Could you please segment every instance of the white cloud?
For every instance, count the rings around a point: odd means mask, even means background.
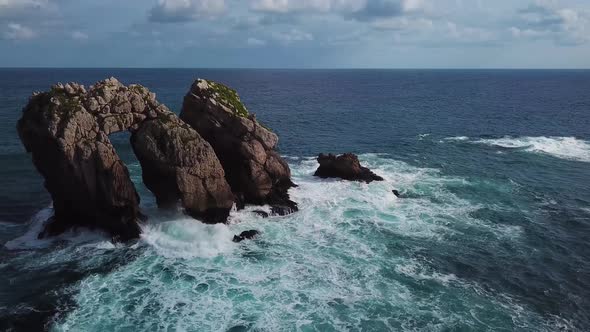
[[[395,18],[391,18],[379,19],[375,21],[371,24],[372,27],[379,30],[422,30],[431,29],[433,26],[433,21],[429,19],[421,18],[393,17]]]
[[[41,8],[42,7],[46,7],[48,4],[48,0],[0,0],[0,10],[4,10],[35,7]]]
[[[553,40],[559,44],[575,45],[590,42],[590,13],[584,10],[557,6],[556,2],[544,2],[538,1],[532,4],[518,12],[518,19],[515,25],[509,29],[513,37],[518,38],[545,39]]]
[[[89,39],[88,33],[87,35],[86,33],[79,31],[73,31],[71,34],[71,38],[78,41],[85,41]]]
[[[321,13],[333,13],[364,20],[370,20],[377,17],[390,17],[418,11],[424,9],[427,5],[425,0],[253,0],[250,7],[255,11],[281,14],[302,12]]]
[[[261,39],[253,38],[252,37],[247,39],[247,44],[250,46],[262,46],[266,45],[266,41]]]
[[[283,13],[303,11],[315,12],[344,11],[351,11],[360,10],[365,5],[367,0],[254,0],[251,7],[255,10],[264,12]]]
[[[225,13],[226,9],[226,5],[224,0],[158,0],[158,3],[151,9],[149,19],[156,22],[182,22],[200,19],[201,18],[211,18],[219,16]]]
[[[5,39],[14,40],[26,40],[35,38],[38,35],[30,28],[17,23],[8,23],[6,31],[4,31],[3,35]]]
[[[57,6],[48,0],[0,0],[0,18],[7,18],[11,20],[20,19],[30,19],[35,16],[57,10]]]
[[[311,33],[305,32],[294,28],[288,31],[276,32],[271,35],[275,40],[283,44],[290,44],[294,42],[311,41],[315,39]]]

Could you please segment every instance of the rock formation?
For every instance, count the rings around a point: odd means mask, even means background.
[[[225,174],[211,146],[194,130],[181,121],[163,105],[157,102],[153,93],[138,85],[125,86],[113,78],[98,83],[87,91],[79,84],[54,85],[49,92],[34,94],[25,108],[17,126],[20,137],[27,151],[31,153],[34,164],[45,179],[45,185],[52,197],[55,214],[43,234],[50,235],[60,233],[72,227],[79,226],[102,229],[118,239],[125,240],[138,237],[140,232],[138,221],[143,218],[139,208],[139,197],[129,176],[128,170],[117,154],[108,138],[108,134],[128,130],[132,132],[133,147],[144,169],[144,180],[149,189],[153,191],[162,206],[173,205],[179,198],[189,214],[215,222],[226,218],[232,205],[233,197],[225,178]]]
[[[357,156],[351,153],[348,153],[338,156],[331,154],[326,155],[324,154],[320,154],[317,159],[320,165],[314,175],[323,178],[339,178],[347,180],[364,182],[369,183],[373,181],[381,181],[384,179],[377,175],[365,167],[361,166]]]
[[[246,204],[271,205],[273,213],[283,215],[297,210],[297,205],[289,199],[288,190],[295,185],[290,180],[290,170],[287,164],[274,149],[278,142],[278,136],[257,121],[254,115],[249,113],[236,92],[220,83],[200,79],[195,81],[187,95],[185,96],[180,118],[190,125],[206,140],[210,143],[224,168],[227,180],[236,197],[239,208]]]
[[[175,207],[179,199],[188,214],[207,223],[222,223],[226,221],[233,204],[233,195],[225,177],[224,171],[211,146],[189,126],[178,118],[175,114],[170,112],[159,114],[158,118],[145,121],[131,136],[131,142],[136,155],[142,167],[143,183],[154,193],[159,207]]]

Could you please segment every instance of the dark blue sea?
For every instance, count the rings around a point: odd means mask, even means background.
[[[484,70],[282,70],[138,69],[0,69],[0,330],[25,331],[405,331],[590,331],[590,71]],[[184,95],[197,77],[216,80],[235,88],[251,112],[280,136],[279,151],[289,161],[297,187],[290,194],[301,210],[291,216],[262,219],[247,211],[233,212],[230,225],[204,225],[179,213],[158,212],[153,197],[141,183],[141,171],[125,134],[112,135],[118,153],[125,160],[141,196],[143,209],[150,217],[138,242],[113,244],[103,235],[80,229],[52,239],[37,240],[36,235],[51,212],[51,200],[15,132],[16,121],[32,92],[47,90],[53,83],[76,81],[88,85],[113,75],[126,84],[141,83],[156,93],[159,101],[178,113]],[[314,156],[321,152],[352,152],[387,181],[368,184],[316,179],[312,175],[317,165]],[[232,235],[248,229],[261,230],[258,240],[234,244]],[[391,194],[392,188],[401,191],[400,199]]]

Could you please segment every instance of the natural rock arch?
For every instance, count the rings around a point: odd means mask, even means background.
[[[60,233],[73,226],[83,226],[101,229],[122,240],[138,237],[140,232],[138,221],[143,218],[139,208],[139,197],[129,175],[128,169],[118,156],[108,137],[112,133],[128,130],[132,133],[131,142],[135,153],[142,167],[145,185],[155,194],[159,206],[175,205],[179,199],[188,213],[209,222],[225,221],[233,204],[233,195],[225,177],[224,171],[211,146],[194,130],[163,105],[157,102],[153,93],[139,85],[125,86],[112,77],[100,82],[86,90],[82,85],[75,84],[57,85],[47,92],[34,94],[25,108],[17,126],[19,134],[36,167],[45,179],[45,186],[53,198],[54,216],[43,233],[50,235]]]

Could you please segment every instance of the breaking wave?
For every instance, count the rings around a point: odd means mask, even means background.
[[[444,140],[467,141],[473,143],[494,146],[511,149],[516,149],[536,153],[540,153],[563,159],[586,162],[590,162],[590,142],[573,137],[508,137],[471,140],[467,137],[462,136],[458,137],[449,137]]]
[[[486,190],[509,190],[493,186],[515,186],[511,183],[494,185],[446,175],[437,169],[415,167],[381,154],[365,154],[360,156],[362,162],[386,180],[368,184],[312,177],[317,164],[314,158],[288,157],[294,181],[300,186],[291,190],[292,198],[299,203],[300,211],[290,216],[261,219],[250,208],[232,212],[230,225],[204,225],[177,213],[157,215],[144,225],[141,239],[133,245],[113,245],[103,235],[83,231],[65,234],[54,240],[40,240],[36,238],[43,222],[52,212],[49,207],[35,216],[26,234],[5,244],[8,250],[32,250],[52,246],[55,242],[66,243],[49,255],[48,264],[75,261],[85,269],[103,264],[106,257],[133,251],[132,259],[106,273],[86,276],[68,291],[75,305],[56,315],[52,329],[56,331],[157,330],[241,331],[251,329],[259,331],[326,330],[440,330],[452,328],[486,329],[490,324],[505,329],[526,328],[551,330],[558,323],[549,321],[507,295],[483,289],[477,282],[445,270],[419,253],[423,250],[463,249],[466,236],[484,239],[486,243],[511,243],[520,241],[522,230],[519,226],[493,222],[478,217],[480,211],[508,209],[469,200],[456,193],[458,188],[474,189],[484,186]],[[248,229],[257,229],[262,233],[257,240],[233,243],[232,236]],[[401,192],[401,199],[392,194],[392,188]],[[560,319],[559,324],[570,324]]]

